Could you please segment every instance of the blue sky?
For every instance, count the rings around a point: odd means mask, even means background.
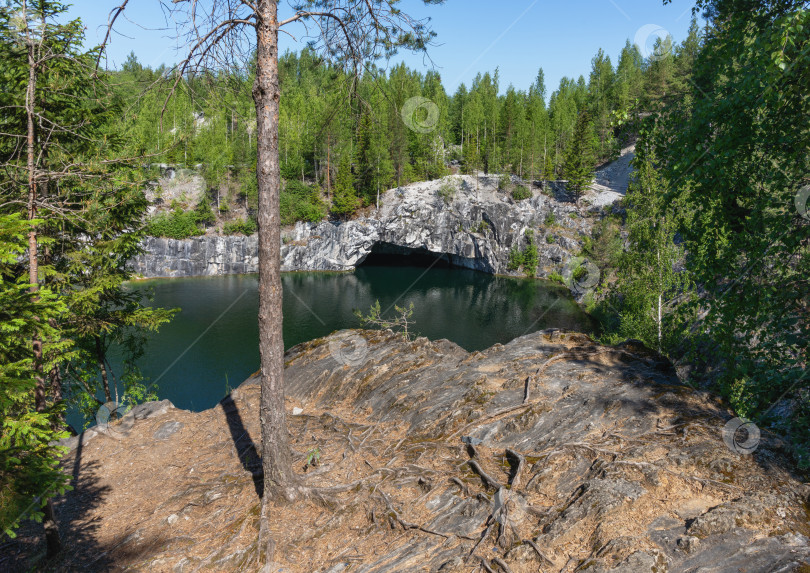
[[[424,70],[434,67],[441,75],[446,89],[451,95],[462,81],[469,85],[477,72],[500,70],[502,92],[510,83],[519,89],[527,89],[536,77],[538,68],[543,67],[549,95],[563,76],[588,75],[591,59],[600,47],[606,51],[615,66],[626,39],[647,39],[641,50],[649,49],[656,36],[669,33],[677,43],[682,41],[688,30],[694,0],[675,0],[665,6],[661,0],[501,0],[449,0],[441,6],[425,6],[418,0],[403,0],[401,7],[413,16],[431,16],[433,29],[437,32],[437,45],[430,49],[431,63],[416,55],[401,54],[394,61],[404,60],[411,67]],[[120,18],[108,50],[112,67],[120,66],[129,52],[134,51],[142,63],[152,66],[175,63],[180,57],[172,23],[165,20],[158,0],[130,0],[125,18]],[[69,12],[70,16],[82,18],[87,27],[87,44],[98,44],[103,37],[109,12],[121,0],[76,0]],[[299,50],[303,45],[282,34],[280,41],[282,50]],[[283,0],[279,4],[282,15],[291,11]]]

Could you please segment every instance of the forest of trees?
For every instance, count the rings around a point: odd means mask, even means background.
[[[661,107],[668,97],[683,92],[698,45],[699,28],[693,19],[687,38],[675,47],[669,38],[656,46],[656,57],[645,59],[628,39],[615,65],[601,48],[592,60],[589,77],[565,78],[549,96],[542,67],[526,92],[501,84],[498,71],[477,74],[470,86],[461,84],[452,96],[447,93],[437,72],[420,73],[400,63],[386,70],[369,65],[360,78],[319,58],[311,49],[283,54],[278,65],[282,92],[279,123],[279,147],[282,177],[288,182],[298,181],[311,191],[294,186],[281,201],[289,203],[283,215],[285,225],[300,220],[319,220],[330,215],[343,219],[365,206],[377,206],[378,195],[391,187],[447,176],[449,163],[457,160],[463,173],[511,173],[529,182],[568,179],[574,174],[572,164],[579,162],[580,179],[588,179],[595,165],[614,159],[637,130],[641,116]],[[227,71],[184,77],[165,108],[168,68],[145,69],[131,53],[121,69],[109,75],[125,110],[124,135],[132,153],[160,157],[159,162],[186,167],[201,165],[207,185],[212,189],[228,181],[235,182],[249,209],[255,210],[255,116],[251,93],[254,78],[251,72]],[[413,122],[430,121],[426,129],[411,129],[402,116],[416,97],[430,104],[413,109]],[[579,116],[582,123],[578,139],[574,137]]]
[[[360,76],[308,49],[280,57],[279,161],[283,185],[278,206],[279,222],[349,217],[359,209],[376,205],[383,189],[442,176],[454,159],[464,172],[512,173],[529,182],[566,178],[577,195],[596,164],[613,159],[623,144],[637,140],[636,173],[619,215],[600,218],[582,253],[601,270],[601,281],[587,303],[602,324],[604,341],[637,338],[685,366],[685,382],[719,391],[736,413],[788,435],[799,468],[810,467],[810,387],[807,381],[810,278],[810,99],[810,12],[801,1],[699,0],[697,6],[708,22],[701,30],[695,21],[681,44],[660,40],[651,59],[628,41],[615,65],[601,49],[593,58],[589,77],[564,78],[548,98],[542,68],[527,91],[501,86],[498,72],[481,74],[449,96],[436,72],[419,73],[399,64],[386,70],[370,65]],[[133,54],[118,71],[102,72],[95,67],[100,51],[83,48],[83,23],[63,20],[64,7],[48,0],[33,0],[0,7],[0,132],[0,463],[0,529],[10,536],[25,518],[45,519],[49,548],[59,549],[51,498],[68,488],[53,441],[67,435],[64,408],[75,405],[91,417],[101,406],[127,407],[154,394],[135,367],[146,334],[170,320],[174,311],[146,307],[126,289],[127,265],[147,231],[145,188],[156,163],[201,166],[208,187],[235,183],[252,214],[258,209],[256,105],[252,95],[256,67],[175,76],[174,69],[144,69]],[[192,227],[212,216],[210,199],[186,212]],[[126,371],[113,372],[108,355],[113,344],[125,352]],[[538,246],[530,240],[515,265],[533,267]],[[431,104],[414,106],[415,118],[402,118],[414,97]]]

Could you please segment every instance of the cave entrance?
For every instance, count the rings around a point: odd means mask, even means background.
[[[446,253],[436,253],[423,249],[414,249],[383,242],[374,243],[371,251],[358,266],[408,267],[455,268],[450,256]]]

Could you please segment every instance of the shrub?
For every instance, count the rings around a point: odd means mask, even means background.
[[[257,223],[251,218],[243,219],[227,222],[223,226],[223,233],[226,235],[234,235],[236,234],[251,235],[257,232]]]
[[[458,181],[454,178],[446,178],[442,183],[437,193],[444,200],[445,204],[450,204],[453,200],[458,189]]]
[[[240,176],[240,195],[245,201],[248,210],[255,212],[258,207],[258,184],[255,170],[251,171],[245,170]]]
[[[490,230],[490,226],[488,222],[484,220],[481,220],[479,224],[474,228],[473,227],[473,232],[483,234]]]
[[[523,264],[523,254],[516,244],[512,248],[509,253],[509,261],[508,259],[507,269],[514,271],[519,269]]]
[[[562,284],[564,284],[564,279],[560,273],[554,272],[548,276],[548,280]]]
[[[539,258],[537,247],[534,241],[534,233],[530,228],[525,234],[527,241],[527,247],[521,251],[517,245],[513,246],[509,254],[509,259],[507,265],[507,270],[517,270],[522,267],[526,276],[531,277],[537,276],[536,274]]]
[[[198,224],[209,225],[216,222],[216,217],[212,209],[208,195],[203,195],[203,197],[196,206],[194,211]]]
[[[326,218],[326,207],[320,196],[320,189],[316,186],[310,186],[298,181],[288,181],[280,196],[281,225],[292,225],[299,221],[316,222]]]
[[[619,266],[620,259],[624,251],[624,245],[621,233],[621,222],[618,218],[610,217],[604,217],[594,225],[591,236],[586,236],[583,243],[582,254],[592,260],[601,269],[614,269]]]
[[[167,213],[158,214],[149,221],[146,228],[146,234],[157,237],[165,237],[175,239],[184,239],[204,233],[198,226],[197,213],[193,211],[184,211],[178,207]]]
[[[498,184],[498,191],[507,191],[511,184],[511,178],[508,174],[503,174],[499,177]]]
[[[400,333],[404,339],[410,341],[413,334],[410,330],[415,322],[411,319],[414,312],[414,306],[412,301],[408,307],[404,307],[394,306],[395,314],[393,318],[384,318],[381,314],[381,307],[378,299],[370,308],[370,313],[364,316],[361,311],[355,309],[355,315],[364,327],[376,327],[382,329],[390,329]]]
[[[548,245],[549,244],[553,244],[556,240],[554,236],[550,234],[547,234],[545,238]]]
[[[534,232],[531,230],[526,230],[526,238],[528,242],[527,246],[523,253],[523,261],[524,271],[527,276],[534,277],[536,274],[539,259],[537,247],[534,241]]]
[[[517,201],[528,199],[532,197],[532,193],[529,188],[524,186],[520,185],[513,189],[511,194],[513,199]]]
[[[552,227],[556,225],[556,217],[554,213],[553,212],[549,212],[546,217],[544,223],[544,225],[548,227]]]

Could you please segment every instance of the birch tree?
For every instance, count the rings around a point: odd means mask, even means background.
[[[666,184],[656,170],[652,153],[640,146],[634,166],[636,171],[628,192],[627,199],[631,207],[628,211],[628,250],[622,255],[617,278],[616,291],[621,294],[620,331],[624,336],[638,338],[660,352],[665,352],[675,337],[679,324],[676,313],[676,303],[692,292],[688,272],[680,268],[684,260],[684,250],[675,240],[677,224],[673,211],[665,207]]]

